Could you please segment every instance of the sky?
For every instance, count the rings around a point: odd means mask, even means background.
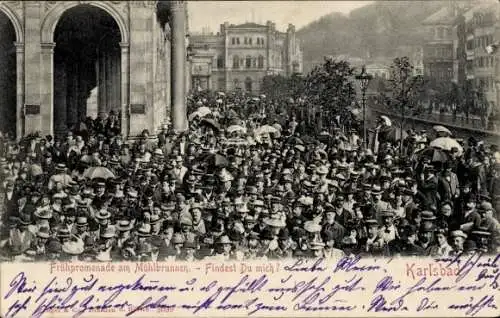
[[[278,30],[285,31],[289,23],[295,24],[297,30],[324,15],[334,12],[338,12],[347,14],[352,10],[363,6],[373,1],[188,1],[189,26],[190,32],[202,32],[206,27],[210,31],[215,33],[220,30],[220,25],[226,21],[232,24],[239,24],[247,22],[252,22],[264,24],[268,20],[275,22]]]

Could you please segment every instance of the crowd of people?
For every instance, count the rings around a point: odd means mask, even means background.
[[[126,140],[121,136],[116,114],[111,114],[108,119],[90,120],[62,138],[33,134],[16,143],[5,140],[0,141],[1,218],[0,231],[0,252],[2,261],[126,261],[278,259],[308,257],[340,258],[345,255],[383,256],[447,256],[465,253],[498,253],[500,246],[500,161],[497,148],[471,137],[467,140],[455,139],[444,126],[431,131],[408,131],[403,152],[387,117],[381,117],[375,127],[376,145],[365,146],[357,127],[346,129],[337,120],[327,131],[311,134],[295,104],[294,108],[276,107],[281,102],[268,100],[265,96],[255,97],[212,92],[189,97],[189,131],[176,133],[168,124],[155,139],[146,130],[137,140]]]

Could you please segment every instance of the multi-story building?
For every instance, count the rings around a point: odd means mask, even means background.
[[[439,81],[451,81],[453,78],[454,56],[454,37],[453,32],[456,15],[455,7],[451,5],[446,5],[438,11],[430,16],[421,23],[426,30],[428,37],[423,49],[423,64],[426,77]]]
[[[489,113],[498,106],[498,95],[495,80],[499,78],[498,69],[496,66],[497,62],[494,55],[489,54],[486,49],[490,45],[494,44],[498,41],[496,33],[500,22],[498,11],[499,4],[493,1],[475,1],[469,10],[465,11],[463,14],[465,36],[465,43],[461,43],[457,40],[457,52],[462,49],[459,45],[463,45],[466,59],[465,68],[465,77],[469,87],[474,91],[484,95],[484,100],[488,103],[482,106],[487,108]],[[457,62],[460,62],[460,56],[457,56]],[[462,34],[458,34],[458,39]],[[458,74],[454,77],[458,78]]]
[[[238,25],[234,25],[227,22],[221,25],[219,34],[211,34],[191,35],[190,41],[193,52],[191,73],[192,89],[242,90],[251,93],[258,93],[261,87],[262,78],[267,75],[278,75],[289,76],[296,73],[302,73],[302,52],[295,31],[295,27],[290,24],[285,32],[277,32],[275,23],[269,21],[264,25],[253,23],[246,23]]]

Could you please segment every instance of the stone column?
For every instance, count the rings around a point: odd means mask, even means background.
[[[70,111],[69,108],[76,107],[76,103],[74,94],[71,95],[72,99],[70,103],[67,103],[67,91],[68,87],[67,83],[66,72],[64,62],[55,63],[54,76],[55,76],[54,91],[54,95],[53,99],[55,120],[54,125],[56,135],[62,135],[67,132],[68,126],[68,120],[67,116]]]
[[[54,52],[55,42],[50,42],[48,43],[41,43],[41,73],[40,94],[41,104],[40,102],[41,120],[42,124],[41,129],[43,135],[53,135],[54,131],[54,102],[53,98],[54,86]]]
[[[124,138],[127,138],[129,135],[129,115],[130,117],[129,108],[129,43],[120,42],[121,52],[121,74],[120,78],[121,82],[121,87],[120,91],[121,97],[121,133]]]
[[[18,141],[23,136],[25,132],[24,121],[24,51],[24,43],[15,42],[16,52],[16,106],[16,137]]]
[[[100,51],[99,54],[99,72],[98,76],[99,80],[98,79],[99,85],[98,94],[99,98],[98,105],[98,116],[100,117],[106,112],[107,102],[108,102],[107,97],[107,82],[108,80],[106,71],[107,65],[106,66],[107,59],[106,52]]]
[[[170,3],[172,36],[171,49],[172,54],[171,65],[171,106],[171,116],[173,129],[179,132],[186,131],[188,128],[186,102],[186,58],[187,60],[185,43],[186,39],[186,22],[185,17],[186,3],[183,1],[171,1]]]

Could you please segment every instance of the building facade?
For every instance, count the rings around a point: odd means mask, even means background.
[[[209,89],[229,91],[240,90],[250,93],[256,93],[260,91],[262,78],[267,75],[278,75],[289,76],[295,73],[302,73],[302,52],[293,25],[289,25],[286,32],[279,32],[276,28],[275,23],[268,21],[265,25],[250,23],[235,25],[226,22],[220,26],[220,33],[214,34],[191,35],[190,39],[193,52],[191,64],[191,88],[200,90]]]
[[[186,87],[185,83],[187,64],[186,59],[187,10],[185,1],[1,1],[0,6],[0,45],[1,66],[7,68],[0,76],[0,85],[6,93],[0,99],[1,115],[13,120],[4,121],[1,128],[5,131],[14,131],[17,138],[29,133],[38,132],[44,135],[62,134],[73,127],[87,116],[95,116],[113,111],[120,115],[122,134],[126,137],[133,137],[146,128],[153,134],[170,116],[176,130],[187,130],[187,121],[185,111]]]
[[[423,61],[424,75],[429,78],[439,81],[449,82],[453,79],[454,57],[454,28],[456,13],[454,6],[447,5],[427,18],[421,23],[426,30],[427,39],[423,47]]]
[[[499,77],[495,56],[488,53],[486,48],[495,43],[496,31],[500,22],[498,15],[498,10],[495,10],[500,4],[488,2],[475,7],[466,13],[467,37],[467,42],[466,46],[468,61],[467,75],[470,83],[474,90],[484,95],[488,113],[498,108],[497,89],[495,82]]]

